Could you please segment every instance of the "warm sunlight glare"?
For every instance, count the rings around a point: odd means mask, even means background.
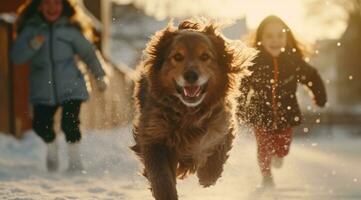
[[[122,4],[125,4],[133,2],[136,6],[144,9],[147,14],[154,16],[158,19],[164,19],[167,17],[178,17],[180,18],[192,16],[203,16],[220,19],[235,19],[243,17],[246,17],[248,28],[255,29],[262,19],[269,15],[274,14],[280,16],[294,31],[298,35],[302,35],[304,40],[314,41],[318,39],[335,38],[339,37],[345,28],[345,23],[333,23],[333,26],[318,23],[321,23],[320,17],[338,20],[344,16],[335,8],[331,6],[327,0],[181,0],[177,1],[165,0],[159,0],[155,1],[151,0],[112,0]],[[307,10],[310,7],[308,3],[313,1],[319,1],[319,3],[329,7],[326,15],[314,16],[308,16]]]

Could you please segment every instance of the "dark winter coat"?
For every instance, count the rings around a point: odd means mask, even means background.
[[[279,57],[275,58],[261,48],[259,55],[254,61],[255,64],[248,69],[253,73],[242,80],[241,87],[242,94],[239,100],[240,104],[239,116],[247,123],[254,127],[261,128],[267,130],[281,130],[285,128],[296,126],[301,123],[301,112],[296,97],[296,93],[298,82],[306,85],[313,93],[315,103],[319,106],[324,106],[327,101],[325,87],[317,70],[304,61],[301,57],[291,52],[287,52],[281,53]]]
[[[20,64],[30,62],[30,102],[34,104],[56,105],[68,100],[84,100],[88,99],[88,93],[83,75],[78,68],[76,56],[83,60],[96,78],[103,77],[105,74],[99,61],[96,56],[94,47],[83,35],[79,29],[72,25],[67,17],[62,17],[52,24],[47,24],[40,15],[33,18],[29,19],[23,30],[18,36],[12,49],[11,55],[12,61],[16,64]],[[43,44],[36,49],[30,46],[30,43],[34,37],[40,35],[45,37]]]

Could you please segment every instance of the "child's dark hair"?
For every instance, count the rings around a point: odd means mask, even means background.
[[[270,15],[263,20],[258,27],[256,31],[255,37],[253,43],[252,41],[252,46],[259,49],[261,42],[263,33],[266,26],[271,23],[277,23],[281,24],[286,32],[287,42],[286,49],[287,50],[285,51],[297,53],[295,54],[301,57],[302,57],[306,56],[303,54],[307,53],[306,50],[305,46],[295,39],[294,35],[287,24],[280,18],[279,17],[274,15]]]
[[[90,20],[84,20],[82,15],[82,18],[80,21],[79,17],[79,12],[82,12],[80,8],[74,3],[70,1],[72,0],[62,0],[63,8],[62,16],[67,16],[70,20],[71,24],[80,29],[84,35],[86,35],[88,39],[92,41],[96,41],[97,38],[94,34],[94,27],[88,21]],[[17,12],[16,29],[17,33],[21,33],[25,26],[27,21],[39,13],[38,9],[43,0],[27,0],[25,3],[20,6]]]

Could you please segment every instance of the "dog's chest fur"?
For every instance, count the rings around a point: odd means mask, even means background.
[[[170,138],[178,151],[178,156],[180,160],[185,159],[193,159],[197,164],[199,166],[203,165],[207,158],[213,151],[218,145],[224,142],[225,135],[229,133],[230,126],[230,122],[231,114],[222,107],[220,107],[206,112],[200,115],[188,113],[179,118],[175,124],[174,130]]]

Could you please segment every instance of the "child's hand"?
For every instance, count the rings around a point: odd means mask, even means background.
[[[31,49],[32,47],[34,50],[41,49],[39,48],[43,45],[45,38],[45,37],[41,35],[38,35],[34,37],[30,42]]]
[[[101,92],[105,91],[107,89],[109,82],[108,78],[104,76],[102,77],[100,77],[96,78],[96,83],[97,89]]]

